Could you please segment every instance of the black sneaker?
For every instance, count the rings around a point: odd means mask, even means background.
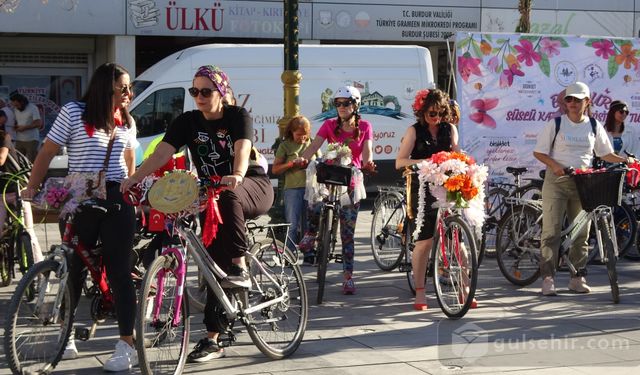
[[[196,345],[193,350],[188,356],[188,361],[191,362],[199,362],[197,363],[208,361],[214,359],[225,357],[224,349],[219,347],[217,343],[211,339],[207,338],[202,338]]]
[[[234,286],[243,288],[247,288],[251,287],[251,283],[250,276],[247,271],[247,270],[241,267],[236,264],[232,264],[227,274],[227,278],[224,280],[226,281]]]

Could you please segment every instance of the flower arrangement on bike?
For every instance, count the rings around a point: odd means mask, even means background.
[[[483,165],[478,165],[473,158],[463,153],[441,151],[418,164],[418,173],[421,184],[429,183],[428,191],[441,204],[448,204],[457,208],[463,208],[463,213],[471,226],[480,230],[484,221],[484,186],[488,173],[488,168]],[[417,222],[415,235],[419,234],[424,215],[427,210],[426,205],[427,189],[421,188],[419,192],[419,202],[417,216]]]
[[[373,136],[371,123],[361,118],[358,112],[361,102],[360,92],[353,86],[344,86],[337,89],[332,100],[339,116],[325,121],[319,130],[314,140],[301,156],[308,161],[320,148],[325,141],[346,146],[351,150],[352,165],[356,168],[373,171],[375,167],[372,158],[372,142]],[[348,187],[349,202],[340,206],[340,220],[343,260],[343,294],[353,294],[357,291],[352,277],[354,268],[354,234],[360,202],[355,197],[354,186]],[[316,237],[320,212],[323,203],[308,199],[310,207],[308,215],[308,229],[299,245],[300,249],[305,255],[305,263],[314,263],[314,251],[313,247]]]

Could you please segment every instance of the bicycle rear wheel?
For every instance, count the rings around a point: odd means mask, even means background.
[[[71,331],[73,322],[72,285],[68,282],[62,282],[68,274],[63,275],[57,274],[61,264],[52,258],[35,264],[20,281],[14,293],[6,313],[4,344],[4,349],[9,366],[14,374],[48,374],[56,367],[62,356]],[[34,294],[28,292],[33,286]]]
[[[189,327],[190,319],[188,309],[188,299],[186,293],[182,295],[182,301],[180,307],[176,306],[175,298],[183,287],[177,285],[179,281],[176,277],[178,262],[173,255],[166,255],[156,258],[145,274],[142,287],[139,293],[138,304],[139,313],[136,322],[136,330],[137,334],[136,347],[141,371],[145,374],[181,374],[186,362],[189,339]],[[176,314],[180,314],[176,322]],[[157,311],[157,316],[153,314]]]
[[[497,259],[500,270],[506,279],[515,285],[526,286],[538,279],[540,273],[539,264],[541,259],[540,242],[540,237],[542,230],[542,222],[537,220],[542,213],[528,206],[517,206],[504,216],[498,228],[496,245]]]
[[[307,293],[302,273],[292,253],[281,242],[270,240],[256,243],[251,250],[252,256],[249,262],[252,285],[248,292],[248,308],[277,298],[284,292],[282,301],[249,314],[244,322],[247,327],[251,339],[261,352],[272,359],[282,359],[294,353],[302,341],[306,328],[308,316],[308,308]]]
[[[598,224],[600,230],[603,243],[604,257],[603,261],[606,264],[607,272],[611,287],[612,299],[615,304],[620,303],[617,269],[616,271],[617,257],[615,253],[614,246],[610,230],[609,221],[609,216],[603,216],[598,219],[599,223]]]
[[[477,263],[475,238],[467,223],[458,216],[451,216],[444,218],[442,235],[436,228],[432,257],[433,261],[433,280],[438,302],[443,312],[451,319],[459,319],[465,315],[473,302],[477,284]]]
[[[403,222],[406,215],[402,195],[395,193],[383,193],[384,195],[377,204],[373,215],[371,227],[371,247],[374,260],[376,264],[381,270],[390,271],[397,267],[401,261],[403,253],[401,244],[402,240],[401,236]]]
[[[620,256],[624,256],[634,244],[638,225],[635,215],[632,208],[628,204],[623,202],[620,206],[614,208],[613,216],[616,234],[616,238]]]
[[[316,257],[317,261],[317,280],[318,286],[316,304],[322,304],[324,293],[326,276],[329,260],[329,255],[331,250],[333,217],[334,211],[331,209],[326,209],[323,216],[320,221],[318,233],[320,240],[318,244]]]
[[[495,248],[497,227],[501,218],[506,212],[507,208],[504,199],[509,196],[509,192],[505,189],[501,188],[491,188],[485,199],[485,210],[488,216],[484,223],[478,254],[478,265],[480,265],[484,257],[495,258],[496,254]]]

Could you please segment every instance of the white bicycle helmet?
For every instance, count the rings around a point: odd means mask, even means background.
[[[352,86],[344,86],[337,89],[334,95],[334,100],[341,98],[351,99],[355,102],[357,106],[360,106],[361,100],[361,95],[358,89]]]

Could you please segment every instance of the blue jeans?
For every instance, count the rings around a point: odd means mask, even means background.
[[[306,211],[307,205],[304,199],[305,191],[305,187],[300,188],[290,188],[284,190],[285,219],[290,223],[287,245],[293,251],[301,238],[297,233],[304,234],[306,229]]]

